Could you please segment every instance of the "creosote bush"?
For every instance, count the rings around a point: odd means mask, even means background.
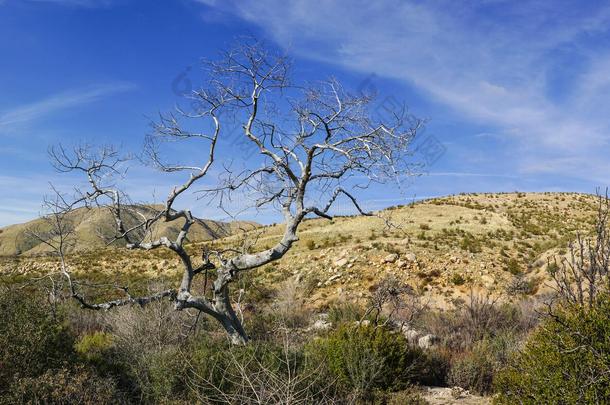
[[[544,322],[528,340],[524,348],[513,357],[509,367],[499,373],[495,380],[495,386],[500,395],[497,402],[506,404],[519,403],[531,404],[550,403],[610,403],[610,300],[608,295],[601,296],[595,306],[590,309],[576,305],[570,305],[556,312]]]
[[[4,288],[0,293],[0,397],[18,378],[37,377],[49,369],[59,368],[74,361],[74,354],[72,348],[73,338],[61,320],[60,313],[53,317],[51,310],[39,296],[25,296]]]
[[[336,380],[345,391],[353,394],[363,399],[373,399],[377,391],[396,391],[407,388],[411,384],[422,381],[428,372],[429,361],[425,353],[419,348],[410,346],[402,335],[385,328],[368,325],[354,325],[344,324],[327,336],[309,344],[306,350],[315,358],[319,359],[318,363],[327,365],[326,370],[330,375],[329,379]]]
[[[20,378],[14,382],[6,396],[0,399],[0,403],[13,404],[61,404],[110,405],[126,403],[126,400],[117,388],[116,383],[110,378],[104,378],[87,368],[80,366],[73,368],[63,368],[52,370],[48,370],[40,376]]]

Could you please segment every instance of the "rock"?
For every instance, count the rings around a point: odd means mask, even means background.
[[[330,277],[327,281],[329,283],[338,279],[342,277],[342,274],[340,273],[338,273]]]
[[[317,319],[312,326],[312,330],[324,331],[328,330],[332,327],[332,323],[324,319]]]
[[[413,253],[407,253],[404,255],[404,259],[409,262],[416,262],[417,259],[415,254]]]
[[[495,279],[492,277],[488,275],[482,275],[481,278],[482,283],[487,287],[493,286],[495,282]]]
[[[470,395],[469,391],[457,386],[455,386],[451,388],[451,395],[454,399],[458,399],[466,397]]]
[[[334,264],[334,265],[338,267],[342,267],[349,263],[347,258],[342,258],[340,259],[335,261]]]
[[[418,331],[413,329],[409,329],[409,328],[405,326],[402,331],[403,334],[408,343],[415,345],[417,345],[422,334]]]
[[[418,339],[418,346],[423,349],[428,349],[440,342],[440,340],[436,335],[430,334],[426,334],[428,335],[423,336]]]
[[[384,264],[385,263],[394,263],[398,260],[399,256],[399,255],[395,253],[392,253],[388,255],[383,259]]]
[[[402,268],[406,266],[407,264],[408,263],[402,260],[398,260],[396,263],[397,267]]]

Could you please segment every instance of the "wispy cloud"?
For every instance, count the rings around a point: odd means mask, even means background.
[[[129,83],[111,83],[107,84],[100,84],[56,94],[32,103],[15,107],[6,111],[0,111],[0,131],[4,128],[17,124],[29,122],[65,109],[90,103],[97,101],[105,97],[118,93],[128,91],[134,89],[134,85]]]
[[[476,173],[466,172],[430,172],[425,174],[428,176],[451,177],[480,177],[499,178],[503,178],[512,179],[519,178],[519,176],[503,174]]]
[[[115,0],[25,0],[34,3],[46,3],[72,7],[93,8],[100,8],[107,7],[115,3]],[[1,5],[3,0],[0,0],[0,5]]]
[[[610,179],[604,172],[606,164],[592,169],[590,162],[605,159],[610,148],[610,120],[606,108],[610,101],[610,55],[609,36],[610,6],[604,2],[584,7],[581,2],[569,0],[543,2],[495,0],[480,2],[446,0],[434,2],[406,1],[343,1],[312,3],[305,0],[248,0],[216,6],[256,25],[282,46],[299,55],[367,74],[374,72],[381,76],[396,79],[415,87],[432,99],[451,108],[468,120],[494,126],[494,133],[502,134],[515,150],[513,161],[519,171],[526,173],[550,172],[588,177],[594,169],[598,178]]]

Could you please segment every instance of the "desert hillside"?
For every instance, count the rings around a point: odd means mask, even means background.
[[[405,206],[389,208],[378,213],[383,218],[358,216],[337,218],[333,220],[313,219],[306,221],[300,229],[300,241],[283,259],[245,276],[240,284],[249,286],[245,293],[258,296],[271,295],[281,289],[285,280],[295,280],[302,284],[309,304],[319,308],[337,299],[361,300],[366,298],[370,289],[386,275],[395,275],[442,307],[465,298],[471,288],[482,289],[505,297],[537,295],[547,291],[545,270],[549,259],[565,253],[566,246],[578,231],[588,232],[593,224],[596,200],[595,196],[572,193],[504,193],[458,195],[428,200]],[[98,277],[107,276],[119,282],[134,280],[178,279],[180,272],[178,260],[169,251],[129,252],[115,248],[103,248],[74,254],[69,258],[74,271]],[[256,241],[253,249],[268,247],[277,241],[282,231],[280,224],[211,241],[213,236],[224,236],[229,233],[228,224],[202,222],[193,234],[195,240],[210,240],[190,244],[188,249],[199,250],[205,245],[228,246],[241,244],[244,237]],[[56,266],[52,257],[7,257],[2,260],[3,275],[21,276],[45,271]],[[19,227],[8,227],[3,233],[2,245],[19,233]],[[79,233],[91,240],[93,227],[87,222],[79,225]],[[101,225],[105,221],[100,217],[96,223]]]
[[[67,218],[73,228],[76,242],[69,250],[76,251],[89,251],[106,247],[106,241],[111,240],[115,234],[115,227],[112,215],[107,208],[80,208],[71,212]],[[0,256],[33,255],[49,252],[49,248],[32,234],[42,234],[50,227],[44,219],[37,219],[26,223],[0,228]],[[224,222],[209,220],[198,219],[189,232],[189,241],[194,242],[203,241],[225,237],[236,231],[244,229],[251,229],[257,226],[254,222]],[[156,206],[135,206],[125,212],[124,220],[127,224],[142,220],[138,214],[151,216],[155,213]],[[159,222],[154,229],[154,234],[163,234],[175,238],[180,230],[180,224]]]

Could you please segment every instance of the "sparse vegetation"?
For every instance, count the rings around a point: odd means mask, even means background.
[[[548,280],[569,268],[560,260],[571,257],[567,236],[575,228],[565,219],[561,228],[537,221],[543,233],[537,235],[520,226],[521,211],[534,210],[528,221],[543,213],[539,206],[557,200],[551,196],[538,203],[529,195],[520,198],[497,195],[492,218],[485,200],[464,202],[465,196],[438,199],[392,210],[394,218],[405,222],[402,229],[384,231],[380,219],[356,217],[336,219],[332,226],[319,220],[308,220],[302,243],[297,244],[288,259],[240,276],[232,297],[254,343],[248,348],[231,348],[231,357],[221,359],[217,353],[228,348],[218,327],[202,318],[197,323],[188,313],[176,314],[166,302],[143,309],[127,308],[105,314],[89,315],[64,302],[61,290],[55,292],[43,274],[58,264],[56,257],[0,257],[3,285],[29,284],[24,288],[38,290],[38,313],[17,299],[11,305],[24,305],[25,311],[10,311],[16,316],[32,316],[38,326],[60,331],[67,346],[49,344],[55,333],[30,333],[25,347],[46,347],[49,354],[29,376],[10,371],[3,375],[5,397],[16,403],[37,396],[46,400],[69,395],[66,386],[79,387],[75,401],[107,403],[211,402],[219,399],[219,387],[228,398],[250,398],[265,389],[268,401],[286,393],[300,393],[311,402],[334,403],[355,399],[380,401],[421,400],[417,384],[453,385],[487,396],[500,391],[499,402],[512,403],[527,395],[550,395],[541,382],[519,380],[528,375],[533,379],[548,372],[545,367],[574,367],[575,361],[557,364],[557,347],[554,342],[539,343],[540,329],[527,337],[537,324],[536,303]],[[112,284],[128,285],[131,292],[144,294],[180,279],[172,257],[158,250],[151,259],[136,251],[125,255],[112,248],[69,255],[78,276],[97,286],[108,285],[105,289],[81,286],[94,301],[112,298]],[[419,361],[404,367],[418,372],[364,381],[355,377],[376,374],[375,368],[357,368],[358,360],[345,347],[354,344],[361,354],[379,359],[387,356],[367,339],[383,341],[386,347],[407,348],[399,357],[393,350],[389,358],[408,358],[416,352]],[[396,278],[386,291],[393,292],[396,285],[407,293],[408,300],[384,301],[376,311],[368,311],[388,272]],[[421,350],[417,338],[406,343],[400,324],[434,338],[433,346]],[[264,247],[282,230],[278,225],[263,228],[258,243]],[[577,217],[594,229],[594,210],[578,205]],[[205,244],[210,249],[233,247],[239,235]],[[446,301],[448,310],[440,312],[426,307],[432,296]],[[549,352],[548,360],[533,364],[543,347]],[[185,245],[191,253],[201,252],[202,242]],[[562,369],[578,378],[590,378],[576,369]],[[561,331],[544,319],[544,327],[561,335]],[[594,383],[589,394],[604,398]],[[598,370],[604,363],[586,363],[591,370]],[[54,362],[52,353],[57,353],[68,362]],[[49,376],[60,375],[65,385]],[[575,321],[575,316],[562,315],[565,320]],[[288,370],[295,384],[287,384]],[[28,329],[35,331],[34,322],[26,323]],[[564,205],[575,198],[565,195]],[[509,295],[516,305],[504,301]],[[331,341],[335,349],[327,353]],[[11,338],[12,346],[20,340]]]

